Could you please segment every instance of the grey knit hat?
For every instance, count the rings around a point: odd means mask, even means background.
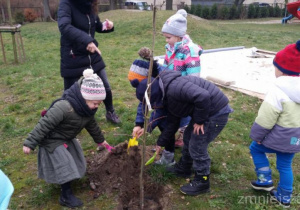
[[[162,32],[165,33],[167,33],[175,36],[182,37],[186,34],[187,26],[187,21],[186,16],[187,18],[187,12],[183,9],[181,9],[177,11],[177,13],[170,17],[165,23],[162,28]]]

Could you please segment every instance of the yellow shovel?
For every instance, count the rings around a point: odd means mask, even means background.
[[[137,142],[136,137],[129,139],[127,151],[129,154],[129,148],[133,146],[138,146],[138,140]]]

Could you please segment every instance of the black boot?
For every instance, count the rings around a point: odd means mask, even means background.
[[[70,184],[70,182],[68,182],[66,183],[61,185],[61,189],[62,189],[61,195],[59,201],[60,205],[69,207],[70,208],[74,208],[79,207],[83,205],[83,202],[79,199],[73,195]]]
[[[180,189],[180,190],[183,194],[195,196],[196,195],[209,192],[210,190],[210,188],[209,175],[200,175],[195,172],[195,175],[194,180],[190,181],[190,183],[183,185]]]
[[[109,121],[115,124],[120,124],[121,122],[121,121],[115,112],[116,111],[107,111],[106,113],[106,117],[107,121]]]
[[[178,163],[177,163],[173,166],[172,167],[168,167],[166,170],[171,173],[179,177],[187,178],[191,176],[192,172],[191,167],[192,169],[192,162],[184,162],[181,157]]]

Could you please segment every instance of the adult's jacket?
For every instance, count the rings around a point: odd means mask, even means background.
[[[59,5],[58,14],[58,25],[61,35],[60,43],[61,45],[60,54],[61,52],[61,76],[68,78],[80,77],[85,69],[93,67],[92,68],[96,74],[106,66],[102,58],[102,56],[97,53],[89,53],[86,48],[88,44],[92,42],[98,47],[98,42],[94,38],[95,32],[104,33],[112,32],[114,28],[110,30],[102,30],[102,24],[100,21],[99,17],[91,12],[87,14],[86,12],[81,11],[80,7],[76,5],[76,1],[80,0],[61,0]]]
[[[167,139],[173,138],[178,129],[181,118],[189,116],[193,119],[190,121],[199,124],[204,124],[211,116],[215,115],[229,103],[228,99],[218,87],[212,83],[199,77],[189,76],[182,77],[181,72],[175,71],[165,71],[160,74],[160,81],[156,79],[151,86],[151,105],[159,104],[162,99],[163,105],[168,111],[166,130],[165,128],[156,143],[160,146],[164,146],[169,140]],[[147,80],[143,80],[137,88],[137,97],[142,101],[146,87],[145,82]]]
[[[40,119],[38,123],[23,144],[33,150],[38,146],[42,146],[50,152],[53,152],[55,148],[65,143],[68,144],[68,142],[75,138],[80,132],[84,128],[88,131],[96,143],[102,143],[104,140],[104,138],[94,116],[87,117],[83,117],[77,114],[74,110],[70,103],[66,100],[57,101],[48,111],[46,115]]]

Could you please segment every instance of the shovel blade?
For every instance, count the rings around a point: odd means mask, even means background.
[[[131,138],[128,143],[128,148],[132,147],[133,146],[137,146],[138,144],[138,140],[137,142],[136,137],[132,138]]]
[[[153,163],[156,157],[156,153],[157,155],[156,151],[153,156],[145,163],[145,166],[149,165]]]

